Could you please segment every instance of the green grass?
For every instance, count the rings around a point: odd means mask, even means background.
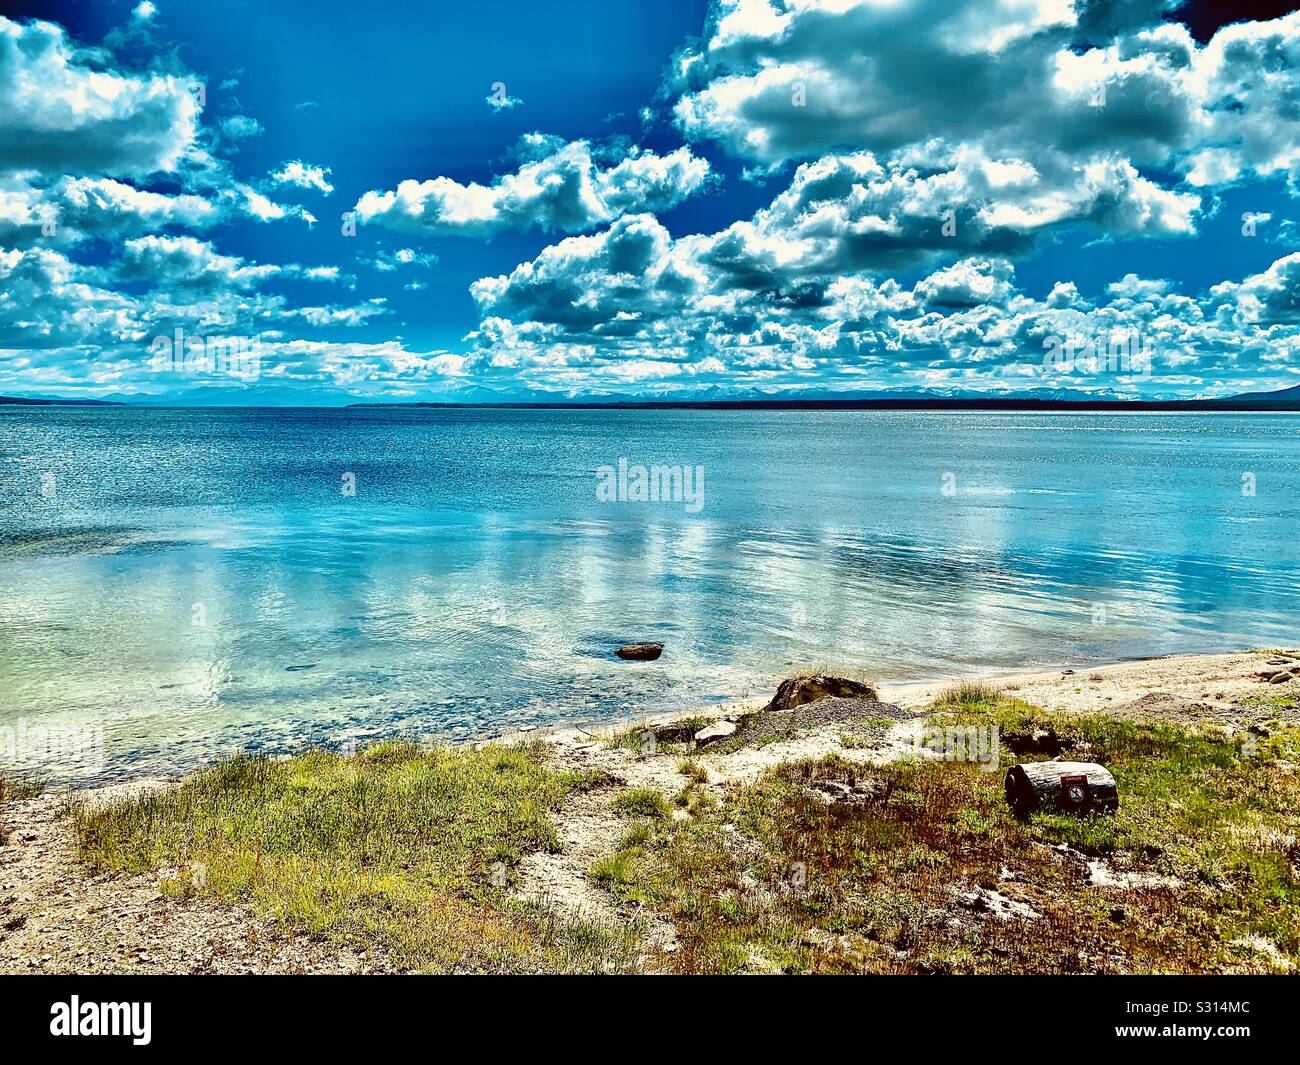
[[[1282,712],[1296,709],[1300,701],[1300,684],[1291,682],[1286,684],[1278,685],[1276,690],[1256,695],[1245,697],[1239,701],[1241,706]]]
[[[620,896],[633,901],[642,902],[648,898],[636,887],[642,872],[636,867],[638,848],[642,845],[634,840],[628,840],[628,845],[621,848],[611,855],[594,863],[589,872],[591,879],[598,885],[616,891]]]
[[[606,747],[631,749],[640,753],[652,753],[651,739],[654,735],[654,730],[643,724],[616,731],[604,740]],[[678,719],[673,719],[672,724],[676,727],[687,729],[692,733],[712,723],[716,720],[705,716],[688,716]],[[671,743],[667,741],[657,741],[655,746],[659,748],[676,749],[689,745],[688,743]]]
[[[972,681],[962,681],[945,689],[936,699],[934,705],[935,709],[974,708],[997,704],[1001,698],[1001,692],[999,688],[984,682]]]
[[[631,788],[620,793],[613,799],[611,804],[616,813],[626,817],[635,816],[657,818],[667,817],[670,812],[669,802],[663,794],[651,788]]]
[[[616,897],[653,910],[676,925],[679,947],[656,964],[689,972],[1211,972],[1267,968],[1266,960],[1233,941],[1259,937],[1300,966],[1300,726],[1275,724],[1251,734],[1152,722],[1050,714],[984,685],[962,684],[944,693],[932,709],[934,725],[996,728],[1003,741],[997,773],[963,762],[917,761],[874,767],[836,757],[779,765],[751,784],[712,788],[702,762],[682,758],[680,792],[628,787],[611,798],[611,808],[625,818],[614,852],[589,868],[590,880]],[[639,965],[634,932],[566,921],[513,897],[519,861],[530,852],[557,848],[556,811],[572,793],[609,783],[603,776],[550,770],[536,746],[454,750],[385,742],[351,757],[315,751],[286,761],[235,758],[164,792],[72,813],[83,860],[96,875],[172,870],[164,890],[244,902],[294,928],[363,949],[376,948],[400,967],[419,971],[546,972],[627,971]],[[1018,758],[1004,742],[1014,736],[1052,736],[1069,757],[1107,764],[1119,781],[1121,806],[1115,815],[1013,817],[1003,798],[1003,770]],[[956,892],[995,890],[1037,910],[1038,920],[1005,922],[960,904]],[[1121,889],[1088,885],[1086,860],[1169,882]],[[856,802],[834,802],[832,782],[850,785]]]
[[[753,785],[728,789],[720,802],[695,807],[689,820],[654,821],[595,873],[615,895],[651,905],[675,921],[681,944],[669,963],[689,972],[783,971],[926,972],[1208,972],[1265,967],[1259,958],[1231,941],[1260,935],[1300,965],[1300,774],[1300,729],[1289,727],[1258,738],[1252,755],[1218,729],[1194,729],[1105,718],[1051,715],[990,689],[965,684],[940,701],[936,723],[996,726],[1003,732],[1051,730],[1078,756],[1109,765],[1120,784],[1121,808],[1114,816],[1037,815],[1024,822],[1011,815],[1002,796],[1002,774],[959,762],[917,762],[870,768],[833,758],[778,767]],[[992,888],[1034,907],[1041,920],[1003,922],[955,905],[955,889]],[[1095,887],[1087,884],[1084,858],[1100,858],[1116,869],[1174,878],[1179,886]],[[880,782],[882,798],[856,805],[826,805],[810,786],[819,780]],[[1018,759],[1004,748],[1001,769]]]
[[[0,773],[0,805],[6,802],[37,797],[44,792],[46,785],[44,779],[39,776],[28,773]]]
[[[622,748],[642,752],[647,751],[650,746],[652,735],[651,731],[644,727],[636,727],[618,731],[606,737],[603,741],[606,746],[612,748]]]
[[[728,755],[743,749],[759,749],[792,739],[798,733],[792,729],[783,730],[755,735],[741,731],[730,737],[709,744],[705,753],[711,756]],[[743,716],[739,723],[743,731],[744,725]]]
[[[558,847],[551,815],[571,792],[596,784],[592,775],[556,772],[544,767],[536,747],[490,747],[477,751],[388,742],[350,756],[314,751],[282,762],[243,756],[224,762],[171,789],[98,808],[77,808],[73,815],[82,860],[94,874],[136,873],[173,867],[179,871],[163,886],[172,895],[199,893],[248,903],[291,927],[361,949],[378,946],[400,968],[421,971],[616,971],[630,968],[633,945],[625,934],[560,920],[511,896],[515,867],[527,852]]]

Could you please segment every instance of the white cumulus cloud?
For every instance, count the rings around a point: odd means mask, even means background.
[[[356,204],[358,219],[402,232],[430,235],[488,236],[509,229],[533,229],[578,231],[605,224],[625,213],[667,210],[702,187],[709,175],[709,164],[683,147],[663,156],[647,150],[632,149],[622,158],[605,162],[586,140],[557,145],[543,141],[548,153],[523,163],[516,171],[495,178],[491,184],[462,183],[446,177],[402,181],[394,191],[367,191]]]

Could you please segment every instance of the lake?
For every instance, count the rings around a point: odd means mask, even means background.
[[[0,407],[0,747],[64,743],[50,773],[71,782],[177,771],[237,749],[277,751],[398,734],[455,740],[561,721],[601,721],[768,693],[788,671],[818,666],[897,680],[1300,642],[1297,535],[1300,530],[1300,419],[1287,414],[826,411],[371,409],[322,410]],[[650,638],[667,645],[659,662],[625,663],[612,656],[619,643]]]

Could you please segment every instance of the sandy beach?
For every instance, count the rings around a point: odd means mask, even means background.
[[[1267,690],[1270,679],[1293,671],[1300,663],[1293,652],[1254,651],[1228,654],[1173,655],[1095,666],[1064,667],[1045,671],[984,674],[979,678],[1044,709],[1074,713],[1132,713],[1136,702],[1152,695],[1171,697],[1164,702],[1196,704],[1185,712],[1189,719],[1209,720],[1221,716],[1228,721],[1241,716],[1241,701]],[[927,706],[952,680],[879,685],[882,700],[910,707]]]

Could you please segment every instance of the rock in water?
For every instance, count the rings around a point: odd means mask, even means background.
[[[616,653],[619,658],[627,660],[650,661],[658,659],[662,653],[664,645],[658,642],[644,642],[625,645],[617,649]]]
[[[1018,816],[1023,816],[1035,811],[1057,811],[1082,815],[1092,812],[1114,812],[1118,807],[1118,793],[1116,781],[1110,771],[1096,763],[1052,761],[1017,764],[1008,770],[1005,780],[1006,799]]]
[[[805,677],[792,678],[782,682],[770,703],[765,707],[765,711],[782,711],[830,697],[878,699],[876,690],[871,686],[862,682],[819,674]]]

